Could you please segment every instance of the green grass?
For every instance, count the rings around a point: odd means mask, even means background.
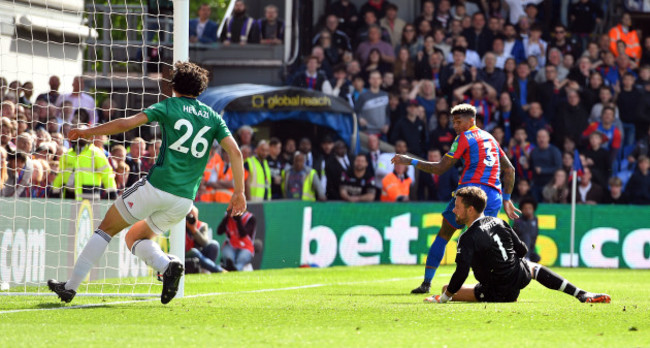
[[[322,269],[291,269],[208,275],[188,275],[186,282],[186,298],[174,300],[165,307],[157,301],[109,304],[134,299],[78,297],[66,306],[105,303],[107,306],[78,309],[2,313],[9,310],[56,308],[62,306],[52,297],[0,297],[0,347],[62,345],[67,346],[132,346],[251,347],[255,346],[382,347],[444,346],[455,347],[480,346],[488,347],[521,346],[650,347],[650,302],[648,295],[650,272],[629,270],[555,269],[577,286],[588,290],[609,293],[613,299],[611,304],[583,304],[566,294],[546,289],[534,281],[522,292],[518,302],[509,304],[452,303],[443,305],[423,304],[423,297],[407,293],[420,283],[422,266],[375,266]],[[449,279],[454,267],[442,267],[433,282],[435,294]],[[283,289],[314,284],[311,288]],[[211,293],[219,294],[199,297],[190,296]],[[263,289],[276,289],[263,292],[254,292]]]

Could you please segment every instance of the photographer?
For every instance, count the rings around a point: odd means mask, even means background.
[[[194,206],[190,212],[186,217],[186,231],[185,256],[186,260],[193,258],[198,258],[201,269],[216,273],[225,272],[217,260],[219,256],[220,246],[218,242],[209,238],[208,225],[198,220],[198,209]]]
[[[255,250],[254,243],[256,227],[256,220],[251,212],[246,211],[242,216],[231,216],[227,213],[218,227],[217,232],[220,235],[225,233],[227,238],[223,247],[223,259],[225,263],[225,268],[229,271],[235,270],[240,272],[252,261]]]

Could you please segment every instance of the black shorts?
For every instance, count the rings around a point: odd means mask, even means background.
[[[526,287],[530,282],[532,277],[530,272],[530,268],[525,260],[520,259],[519,269],[517,273],[517,278],[512,284],[512,286],[494,286],[482,284],[480,283],[475,286],[474,290],[474,294],[478,302],[515,302],[519,296],[520,290]]]

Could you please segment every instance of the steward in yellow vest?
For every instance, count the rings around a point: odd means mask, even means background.
[[[72,142],[69,150],[61,157],[59,171],[52,185],[54,193],[61,192],[63,198],[73,198],[77,200],[88,199],[99,199],[102,187],[108,192],[109,199],[115,199],[117,192],[114,172],[103,150],[96,147],[89,141],[85,139],[79,139],[76,143]]]
[[[269,146],[267,142],[265,140],[260,141],[255,150],[256,155],[247,158],[244,164],[244,168],[249,174],[245,182],[245,191],[247,200],[251,202],[259,202],[271,199],[271,181],[272,179],[270,169],[266,160],[269,154]]]
[[[315,170],[309,167],[305,166],[305,155],[300,152],[296,152],[293,159],[293,163],[292,167],[282,171],[282,180],[281,184],[283,196],[288,199],[300,199],[304,201],[316,201],[317,197],[321,202],[326,200],[325,193]]]

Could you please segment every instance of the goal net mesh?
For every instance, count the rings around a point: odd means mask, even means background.
[[[0,186],[0,295],[50,295],[46,282],[51,278],[63,281],[69,279],[76,259],[117,195],[146,174],[155,161],[160,142],[160,129],[154,124],[148,124],[123,134],[93,139],[92,143],[103,151],[110,170],[102,166],[102,161],[85,155],[82,146],[66,140],[69,130],[82,124],[91,126],[132,115],[171,95],[168,81],[172,57],[172,18],[171,1],[43,0],[0,0],[0,87],[2,123],[0,127],[2,138]],[[78,291],[79,295],[158,296],[162,285],[152,270],[130,253],[124,241],[125,230],[112,239],[105,254]],[[101,181],[101,189],[75,188],[75,182],[88,167]],[[168,251],[168,236],[161,236],[158,240],[164,251]],[[77,158],[70,166],[70,150]],[[19,153],[25,153],[26,163],[21,163]]]

